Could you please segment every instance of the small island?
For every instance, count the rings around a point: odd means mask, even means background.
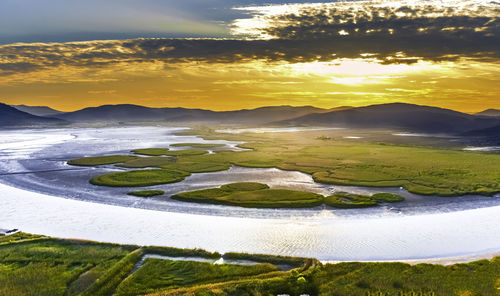
[[[188,202],[192,202],[256,208],[304,208],[320,206],[324,204],[339,209],[370,207],[374,207],[384,202],[399,202],[405,199],[399,195],[388,193],[378,193],[371,196],[359,195],[344,193],[336,193],[326,197],[322,195],[311,192],[285,189],[272,189],[266,184],[250,182],[240,182],[227,184],[220,187],[186,192],[176,194],[171,197],[173,199]]]
[[[163,190],[143,190],[141,191],[133,191],[126,193],[129,195],[140,197],[152,197],[162,195],[165,193]]]

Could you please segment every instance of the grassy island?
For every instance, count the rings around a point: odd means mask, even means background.
[[[183,132],[186,135],[199,135],[210,140],[226,140],[246,142],[239,146],[249,149],[244,151],[221,150],[216,153],[209,154],[204,149],[171,150],[167,148],[157,148],[139,149],[132,151],[135,155],[120,155],[75,159],[67,163],[74,165],[85,165],[116,164],[120,166],[133,168],[146,167],[154,167],[184,171],[191,173],[216,171],[227,169],[232,165],[259,168],[275,168],[298,171],[311,175],[316,182],[328,184],[377,187],[402,187],[413,193],[424,195],[455,196],[470,194],[477,194],[490,196],[500,192],[500,169],[500,155],[496,154],[437,148],[408,146],[373,142],[360,142],[353,146],[352,142],[344,139],[332,137],[330,141],[316,139],[320,134],[312,132],[257,134],[221,134],[209,129],[197,129]],[[190,143],[180,143],[176,146],[189,146],[195,148],[208,148]]]
[[[207,153],[207,150],[197,149],[175,150],[171,150],[167,148],[147,148],[145,149],[137,149],[132,151],[133,153],[141,155],[152,156],[183,156],[202,155]]]
[[[350,208],[371,207],[378,206],[380,202],[393,202],[405,200],[400,196],[387,193],[376,194],[372,196],[356,195],[344,193],[338,193],[325,197],[317,193],[284,189],[270,189],[268,185],[259,183],[246,182],[235,183],[227,184],[220,187],[180,193],[172,196],[172,199],[189,202],[205,203],[258,208],[300,208],[313,207],[325,204],[332,207],[339,208]]]
[[[140,197],[150,197],[162,195],[165,193],[163,190],[145,190],[141,191],[132,191],[126,194]]]
[[[282,189],[270,189],[266,184],[247,182],[233,183],[216,188],[180,193],[171,197],[174,199],[184,201],[193,202],[217,204],[246,207],[263,208],[284,208],[307,207],[317,206],[321,204],[323,196],[314,193]]]
[[[224,147],[225,145],[226,144],[208,143],[178,143],[176,144],[172,144],[169,146],[174,147],[183,147],[202,148],[215,148]]]
[[[70,165],[81,166],[95,166],[102,165],[117,164],[135,160],[138,158],[136,156],[126,155],[111,155],[109,156],[86,157],[75,159],[68,161],[69,166]]]
[[[90,180],[91,184],[102,186],[119,187],[143,187],[164,184],[182,181],[190,173],[179,171],[160,169],[155,169],[151,170],[141,170],[121,172],[111,173],[101,175],[94,177]]]

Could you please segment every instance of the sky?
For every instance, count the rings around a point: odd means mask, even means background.
[[[10,104],[45,105],[65,111],[106,104],[135,104],[156,107],[182,107],[218,110],[231,110],[273,105],[310,105],[326,108],[398,102],[444,107],[466,112],[477,112],[489,108],[500,108],[500,2],[490,1],[453,0],[431,1],[354,1],[309,3],[305,1],[151,0],[66,1],[60,0],[1,0],[0,5],[0,101]]]

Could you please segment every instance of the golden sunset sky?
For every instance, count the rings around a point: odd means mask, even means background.
[[[276,105],[311,105],[319,107],[356,106],[393,102],[402,102],[443,107],[466,112],[475,112],[490,108],[500,108],[500,47],[499,30],[500,5],[491,1],[363,1],[312,3],[281,3],[270,5],[248,6],[247,1],[206,1],[201,8],[194,0],[191,6],[174,7],[164,13],[159,7],[172,1],[145,1],[142,9],[126,6],[134,1],[117,2],[118,12],[109,7],[109,13],[89,9],[86,19],[74,10],[75,18],[60,19],[60,11],[41,11],[47,17],[53,16],[52,27],[37,26],[37,18],[32,18],[29,25],[15,18],[18,2],[8,0],[0,4],[0,28],[9,25],[19,30],[0,29],[0,97],[0,101],[9,104],[44,105],[65,111],[106,104],[135,104],[156,107],[179,107],[228,110]],[[201,14],[197,9],[209,10],[212,6],[217,13],[212,15]],[[148,15],[148,7],[156,13]],[[93,5],[94,1],[88,1],[86,5]]]

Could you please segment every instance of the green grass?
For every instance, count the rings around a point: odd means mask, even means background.
[[[325,197],[321,195],[310,192],[290,190],[286,189],[270,189],[268,185],[259,183],[249,182],[241,182],[222,185],[221,187],[179,193],[170,197],[173,199],[189,202],[205,203],[257,208],[299,208],[319,206],[323,203],[339,209],[372,207],[378,206],[380,202],[397,202],[402,201],[405,199],[398,195],[386,193],[381,193],[370,196],[358,195],[343,193],[338,193]]]
[[[226,184],[220,187],[216,188],[180,193],[172,196],[173,199],[190,202],[194,202],[229,205],[234,206],[262,208],[280,208],[311,207],[319,205],[322,203],[323,196],[315,193],[282,189],[270,189],[266,184],[243,182],[239,183]]]
[[[143,190],[141,191],[133,191],[126,193],[129,195],[131,195],[141,197],[151,197],[155,196],[162,195],[165,193],[163,190]]]
[[[227,170],[231,167],[231,163],[209,163],[187,162],[183,162],[177,161],[175,162],[171,162],[167,164],[161,166],[162,168],[174,170],[180,170],[192,173],[203,173],[210,172],[223,171]]]
[[[411,265],[402,263],[364,263],[352,262],[322,265],[316,259],[253,254],[227,253],[224,257],[228,259],[244,259],[263,263],[251,266],[233,265],[216,265],[191,261],[182,261],[147,259],[142,267],[134,271],[134,267],[145,254],[159,254],[167,256],[194,256],[218,259],[219,254],[205,251],[158,247],[123,246],[96,242],[57,239],[19,233],[17,239],[0,245],[0,295],[16,296],[21,295],[61,296],[66,295],[98,296],[111,295],[222,295],[277,295],[281,294],[298,295],[304,294],[325,296],[330,295],[360,296],[371,295],[430,295],[441,296],[498,295],[500,287],[500,257],[468,263],[447,266],[428,264]],[[299,267],[288,271],[278,271],[275,264],[286,264]]]
[[[206,150],[194,149],[190,150],[177,150],[171,151],[165,154],[165,155],[170,156],[190,156],[203,155],[208,153]]]
[[[138,157],[129,161],[116,165],[120,167],[131,168],[142,168],[155,167],[159,168],[175,161],[173,158],[169,157],[156,156],[153,156],[149,157]]]
[[[141,170],[122,172],[110,173],[101,175],[94,177],[89,182],[94,185],[116,187],[141,187],[164,184],[182,181],[189,173],[178,171],[159,169],[152,170]]]
[[[213,154],[206,154],[206,151],[197,149],[173,151],[163,148],[140,149],[133,152],[151,155],[167,155],[174,156],[175,160],[170,163],[149,163],[148,166],[158,166],[178,170],[185,170],[189,172],[204,172],[222,170],[233,165],[248,167],[265,168],[273,167],[285,170],[293,170],[310,174],[316,182],[343,185],[378,187],[403,187],[413,193],[424,195],[454,196],[468,194],[492,195],[500,192],[500,170],[500,155],[496,154],[444,149],[406,146],[381,143],[360,142],[353,145],[352,141],[336,138],[326,141],[316,139],[320,134],[312,132],[304,133],[242,134],[235,135],[215,133],[209,129],[197,129],[184,133],[200,135],[207,139],[219,139],[248,142],[241,146],[252,150],[246,151],[233,151],[223,150]],[[88,165],[93,163],[91,158]]]
[[[0,295],[45,295],[49,296],[64,295],[67,288],[84,273],[92,269],[116,263],[130,251],[131,247],[80,241],[62,240],[46,238],[42,240],[20,241],[0,246]]]
[[[82,296],[100,296],[113,295],[117,287],[130,273],[135,265],[140,259],[144,253],[140,248],[131,252],[124,257],[100,276],[96,280],[91,286],[82,293]]]
[[[234,183],[226,184],[221,186],[220,189],[226,192],[251,191],[255,191],[258,190],[269,189],[269,185],[255,182],[236,182],[238,183]]]
[[[70,165],[81,166],[91,166],[104,165],[122,163],[133,160],[137,158],[136,156],[124,155],[109,155],[111,156],[106,156],[88,157],[75,159],[68,161],[69,166]]]
[[[404,198],[401,196],[396,194],[388,193],[376,193],[371,196],[372,199],[377,201],[378,202],[383,202],[392,203],[404,201]]]
[[[328,205],[337,208],[360,208],[377,206],[378,204],[376,200],[374,200],[369,196],[359,195],[344,193],[335,193],[335,194],[325,197],[324,202]]]
[[[176,150],[171,150],[167,148],[147,148],[145,149],[137,149],[132,151],[133,153],[142,155],[153,156],[180,156],[201,155],[205,154],[208,152],[205,150],[198,149]]]
[[[352,194],[339,192],[325,197],[324,203],[332,207],[344,209],[353,208],[361,208],[378,206],[380,203],[387,202],[392,203],[404,201],[404,198],[400,195],[388,193],[376,193],[371,196]]]
[[[142,155],[153,156],[162,156],[167,155],[164,153],[167,153],[171,150],[168,148],[147,148],[143,149],[140,149],[132,150],[133,153]]]
[[[318,295],[350,295],[354,296],[377,295],[458,295],[462,296],[475,295],[499,295],[500,281],[500,256],[491,261],[483,260],[465,264],[458,264],[447,266],[425,264],[411,265],[400,263],[345,263],[325,265],[314,277],[314,281],[319,291]]]
[[[36,235],[20,232],[18,232],[11,235],[3,236],[5,235],[0,235],[0,246],[4,244],[6,244],[14,242],[26,241],[40,239],[45,237],[40,235]]]
[[[169,146],[176,147],[184,147],[201,148],[213,148],[224,147],[225,145],[226,144],[207,143],[178,143],[176,144],[172,144]]]
[[[260,264],[247,266],[239,265],[216,265],[209,263],[189,261],[175,261],[149,258],[141,268],[121,283],[117,290],[115,295],[120,296],[131,296],[148,293],[153,293],[158,291],[216,282],[222,282],[270,272],[277,271],[276,266],[269,264]]]

